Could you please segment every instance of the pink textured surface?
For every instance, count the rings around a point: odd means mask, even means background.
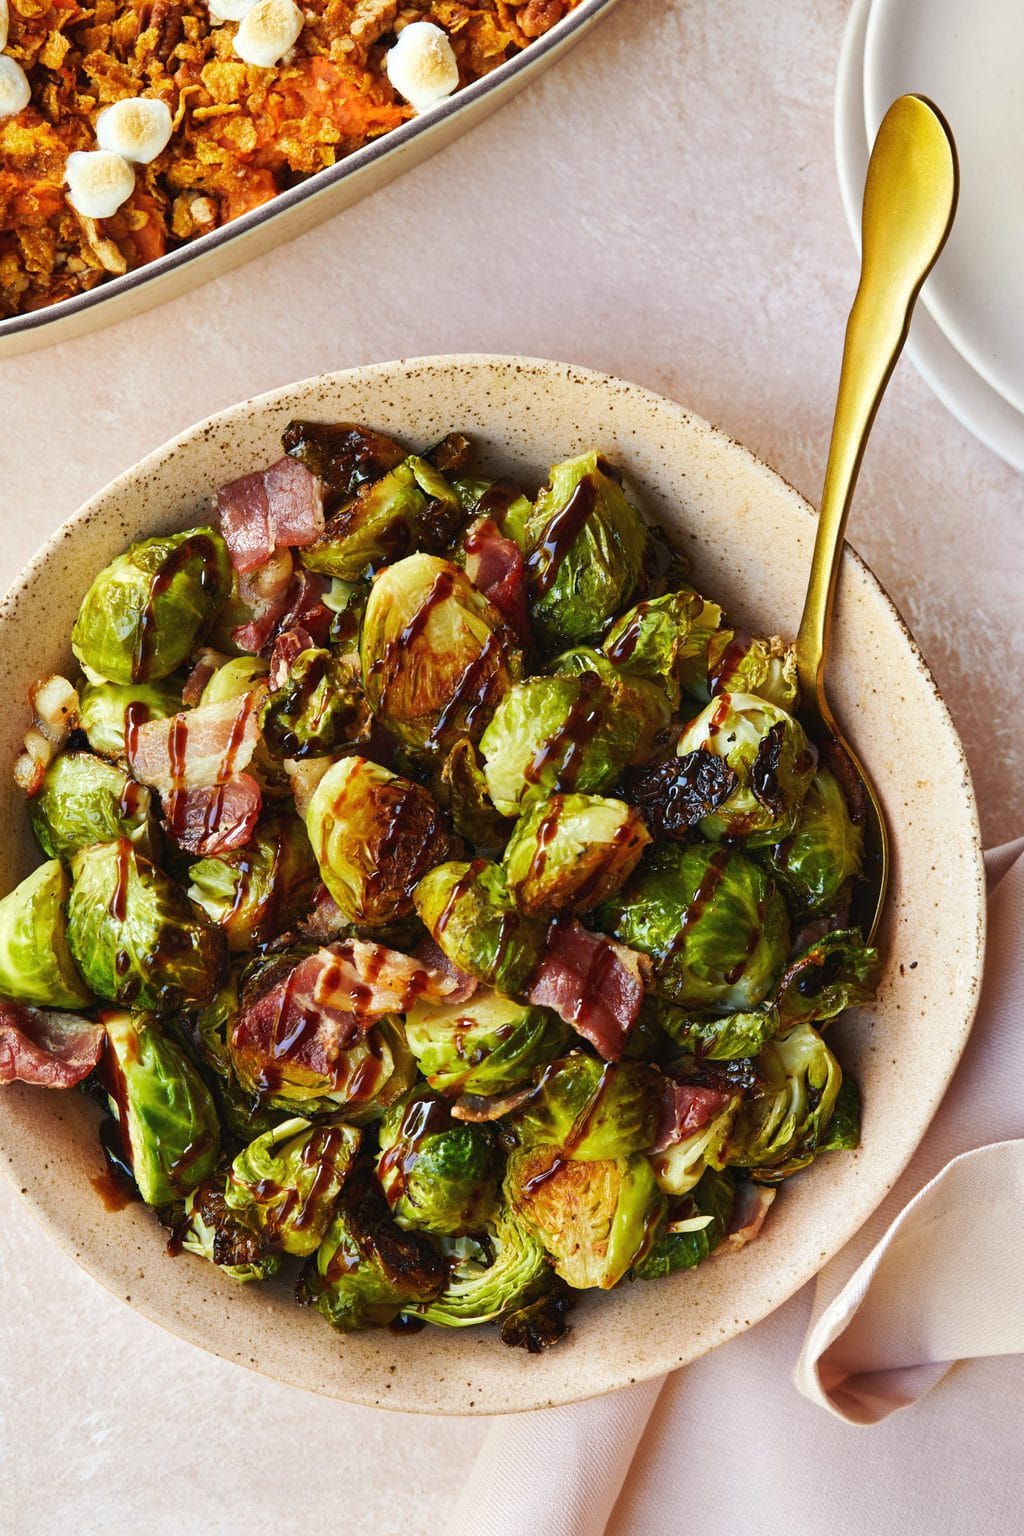
[[[49,531],[100,485],[178,429],[228,403],[301,376],[382,358],[461,349],[544,354],[608,369],[690,404],[747,443],[813,499],[821,478],[841,332],[856,270],[834,176],[831,128],[832,84],[846,7],[836,0],[628,0],[561,65],[468,138],[316,233],[177,302],[94,336],[6,363],[1,377],[0,586],[12,577]],[[30,1536],[68,1524],[82,1531],[219,1532],[273,1532],[298,1512],[342,1507],[378,1536],[436,1532],[486,1427],[479,1421],[406,1421],[322,1400],[253,1377],[177,1342],[112,1300],[54,1248],[0,1185],[0,1460],[4,1529]],[[974,770],[987,843],[1008,839],[1024,827],[1017,715],[1024,676],[1019,600],[1024,559],[1024,483],[948,417],[910,368],[900,369],[877,424],[850,535],[907,616],[957,720]]]

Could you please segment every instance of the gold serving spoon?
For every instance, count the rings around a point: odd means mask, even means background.
[[[877,409],[908,334],[912,310],[922,285],[944,245],[952,224],[958,197],[958,166],[952,134],[936,108],[918,95],[904,95],[892,103],[879,129],[868,165],[862,216],[861,276],[847,325],[835,412],[807,592],[796,643],[796,661],[803,699],[801,718],[813,740],[834,740],[849,758],[865,792],[865,877],[855,902],[866,935],[874,936],[883,908],[889,876],[889,844],[882,804],[855,752],[837,724],[825,694],[824,681],[843,535],[861,462]]]

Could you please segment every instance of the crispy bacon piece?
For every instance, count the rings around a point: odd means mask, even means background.
[[[283,594],[271,601],[249,621],[232,631],[232,641],[242,650],[252,654],[266,653],[272,649],[278,636],[301,626],[308,634],[313,644],[321,644],[327,639],[332,615],[322,600],[326,585],[324,578],[300,569],[295,572]]]
[[[715,1250],[717,1254],[739,1249],[755,1239],[758,1235],[776,1195],[775,1188],[760,1186],[748,1181],[737,1184],[735,1201],[731,1218],[724,1237]]]
[[[729,1105],[732,1095],[711,1088],[690,1084],[680,1083],[665,1077],[662,1088],[662,1101],[656,1140],[650,1152],[660,1152],[684,1139],[704,1126]]]
[[[336,938],[348,926],[347,921],[325,885],[321,882],[314,893],[312,905],[309,913],[296,924],[297,931],[305,938],[316,940],[321,943],[326,943]]]
[[[278,634],[275,640],[270,658],[268,679],[269,687],[273,690],[280,688],[288,678],[293,664],[299,655],[305,650],[314,648],[316,643],[307,629],[301,625],[297,625]]]
[[[552,923],[547,951],[531,979],[528,994],[530,1002],[552,1008],[608,1060],[618,1060],[641,1007],[649,960],[604,935],[591,933],[576,921]]]
[[[504,536],[493,519],[485,516],[476,519],[467,530],[464,543],[466,552],[466,576],[483,593],[521,638],[528,638],[525,571],[522,554],[515,541]]]
[[[47,767],[62,749],[78,720],[79,700],[77,692],[63,676],[55,674],[36,681],[28,689],[28,699],[34,718],[24,738],[24,750],[15,762],[13,774],[15,784],[31,798],[39,792]]]
[[[177,845],[188,853],[201,857],[215,856],[245,846],[250,842],[260,814],[263,798],[258,784],[249,774],[237,773],[221,784],[172,790],[165,803],[166,828]]]
[[[221,528],[233,566],[243,574],[267,562],[279,547],[303,547],[313,542],[325,526],[321,482],[297,459],[286,455],[265,470],[245,475],[223,487],[217,492],[217,507]]]
[[[470,999],[478,988],[478,980],[455,965],[432,938],[427,937],[417,947],[414,952],[414,957],[429,970],[437,972],[452,981],[454,988],[444,1000],[453,1005],[460,1005]]]
[[[195,659],[182,691],[182,702],[189,708],[193,708],[199,704],[203,692],[207,684],[227,658],[212,648],[202,647],[195,655]]]
[[[247,768],[258,741],[257,709],[260,695],[254,691],[220,703],[204,705],[164,719],[148,721],[140,725],[127,744],[132,776],[163,794],[223,784]]]
[[[75,1014],[39,1009],[14,1001],[0,998],[0,1082],[18,1081],[54,1088],[69,1088],[84,1080],[99,1061],[104,1041],[104,1027]]]

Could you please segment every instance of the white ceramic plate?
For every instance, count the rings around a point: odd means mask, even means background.
[[[938,398],[965,427],[1012,466],[1024,471],[1024,416],[979,375],[955,347],[923,304],[917,305],[906,353]],[[848,21],[838,68],[835,104],[835,142],[840,188],[851,232],[859,246],[861,206],[869,149],[864,112],[864,41],[873,0],[855,0]]]
[[[581,0],[574,10],[518,55],[429,110],[277,196],[269,202],[135,270],[100,284],[94,289],[33,312],[0,320],[0,356],[14,355],[79,335],[141,312],[185,292],[308,231],[416,165],[481,120],[552,64],[615,4],[617,0]]]
[[[1024,411],[1024,5],[1021,0],[873,0],[865,36],[864,95],[866,127],[872,139],[891,101],[907,91],[918,91],[937,102],[954,131],[961,168],[961,190],[956,220],[946,247],[923,296],[930,313],[973,369],[1019,411]]]
[[[893,875],[881,939],[885,963],[877,1004],[848,1014],[829,1037],[863,1088],[862,1148],[823,1158],[786,1185],[758,1242],[689,1273],[582,1297],[568,1341],[538,1358],[503,1346],[492,1328],[426,1331],[398,1338],[383,1330],[339,1337],[315,1312],[295,1306],[284,1281],[239,1287],[196,1258],[166,1258],[164,1234],[149,1211],[137,1205],[109,1214],[89,1181],[102,1171],[97,1108],[83,1096],[15,1085],[0,1090],[0,1164],[56,1240],[116,1295],[190,1341],[270,1376],[339,1398],[411,1411],[501,1413],[593,1396],[687,1363],[772,1312],[844,1245],[892,1186],[921,1140],[966,1043],[977,998],[984,938],[984,888],[975,805],[966,763],[952,723],[912,639],[871,572],[847,549],[840,582],[830,694],[883,798],[893,838]],[[26,723],[20,701],[33,677],[70,663],[68,633],[72,616],[97,570],[135,538],[189,525],[206,514],[210,492],[227,480],[279,455],[281,431],[294,416],[365,421],[412,444],[428,444],[455,427],[472,435],[483,463],[536,487],[553,461],[597,445],[621,465],[642,506],[692,559],[695,580],[756,631],[795,632],[816,528],[811,508],[771,470],[708,423],[645,389],[563,364],[520,358],[454,357],[392,363],[313,379],[222,412],[156,451],[92,499],[43,549],[0,605],[0,639],[9,703],[0,718],[0,889],[10,889],[38,860],[9,770]]]

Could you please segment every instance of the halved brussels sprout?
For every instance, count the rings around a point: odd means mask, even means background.
[[[309,1259],[299,1284],[298,1298],[314,1306],[334,1327],[344,1332],[389,1324],[404,1308],[433,1299],[442,1291],[447,1275],[447,1265],[424,1235],[401,1229],[391,1217],[386,1201],[369,1162],[358,1161],[341,1192],[334,1218],[314,1258]]]
[[[768,1043],[757,1057],[758,1081],[743,1100],[728,1158],[730,1165],[757,1170],[758,1180],[780,1180],[811,1162],[824,1143],[842,1082],[841,1067],[819,1034],[812,1026],[803,1022]]]
[[[487,787],[496,809],[505,816],[517,817],[528,805],[561,790],[600,793],[613,784],[632,755],[636,739],[634,721],[614,709],[612,696],[595,672],[574,676],[537,676],[511,686],[480,739]]]
[[[680,1197],[693,1190],[709,1170],[721,1171],[731,1159],[732,1140],[741,1106],[741,1095],[733,1095],[720,1111],[696,1131],[650,1157],[658,1187],[669,1195]]]
[[[356,423],[323,423],[296,419],[289,423],[281,439],[286,452],[301,462],[322,481],[325,493],[331,496],[351,496],[360,485],[380,478],[402,461],[405,451],[397,442],[372,429]]]
[[[138,683],[162,679],[180,667],[203,637],[231,590],[231,568],[227,548],[219,533],[209,526],[161,537],[135,543],[96,576],[80,608],[72,633],[72,650],[90,676],[121,684]]]
[[[108,1042],[100,1070],[124,1159],[146,1204],[160,1206],[183,1198],[211,1173],[218,1160],[220,1125],[213,1097],[187,1056],[150,1015],[125,1011],[107,1011],[102,1017]]]
[[[79,721],[93,751],[108,758],[127,759],[126,732],[139,727],[148,720],[170,718],[182,709],[180,684],[169,679],[153,683],[122,684],[85,682],[79,691],[80,702]]]
[[[201,706],[228,702],[253,692],[266,680],[270,664],[259,656],[241,655],[227,660],[214,671],[204,686],[199,702]]]
[[[794,647],[776,636],[766,638],[754,637],[744,630],[721,629],[711,637],[708,645],[706,669],[706,690],[701,690],[701,696],[711,698],[729,692],[755,695],[789,712],[797,710],[800,703],[800,691]]]
[[[127,838],[81,850],[72,861],[73,886],[68,904],[67,941],[84,977],[98,997],[162,1013],[205,1004],[214,994],[222,976],[226,951],[223,934],[190,904],[183,892],[164,871],[137,853]]]
[[[588,911],[619,889],[634,869],[650,837],[639,813],[622,801],[590,795],[557,795],[529,807],[517,822],[502,859],[508,888],[520,911],[532,918]]]
[[[704,611],[704,601],[691,587],[638,603],[612,625],[602,643],[602,650],[609,661],[624,672],[644,677],[661,685],[673,704],[677,704],[680,696],[679,672],[684,661],[693,652],[689,642],[694,625]]]
[[[874,998],[880,973],[878,950],[864,944],[862,934],[856,928],[828,932],[813,942],[789,963],[779,985],[776,1001],[783,1028],[795,1022],[828,1022],[848,1008],[866,1003]]]
[[[499,1320],[547,1290],[550,1272],[542,1246],[528,1229],[503,1205],[497,1211],[485,1234],[478,1239],[465,1239],[455,1246],[459,1251],[449,1256],[449,1276],[444,1289],[434,1300],[413,1310],[430,1323],[444,1327],[462,1327]]]
[[[523,1148],[545,1145],[556,1149],[561,1157],[589,1161],[620,1157],[650,1148],[655,1143],[658,1127],[661,1077],[655,1068],[641,1062],[605,1063],[591,1056],[574,1053],[546,1069],[536,1094],[509,1120]]]
[[[730,1175],[709,1168],[683,1202],[674,1207],[670,1205],[665,1228],[643,1261],[634,1268],[636,1278],[651,1280],[679,1270],[694,1268],[716,1249],[725,1234],[735,1202],[735,1187]]]
[[[432,780],[432,787],[438,799],[446,808],[455,831],[476,846],[477,850],[499,852],[508,839],[510,821],[498,813],[491,800],[475,746],[468,738],[462,738],[454,744],[443,765],[439,780]]]
[[[676,746],[680,758],[698,750],[722,757],[737,776],[738,786],[700,823],[700,830],[707,839],[742,838],[748,847],[772,845],[790,836],[795,828],[803,800],[813,778],[818,757],[798,721],[783,710],[754,695],[722,693],[685,727]]]
[[[201,860],[191,865],[188,895],[225,934],[230,951],[255,950],[286,930],[309,909],[320,873],[303,824],[297,817],[284,813],[262,821],[246,847]]]
[[[594,451],[575,459],[552,466],[548,485],[540,491],[526,529],[531,623],[549,651],[587,640],[599,634],[608,622],[631,598],[643,574],[651,537],[636,508],[626,498],[617,472]]]
[[[755,1056],[761,1048],[778,1030],[781,1022],[778,1009],[774,1004],[750,1010],[717,1015],[700,1013],[659,1000],[657,1015],[662,1028],[684,1050],[699,1060],[728,1061]]]
[[[80,849],[95,843],[113,841],[124,834],[139,849],[150,852],[153,833],[152,792],[107,760],[86,752],[68,752],[58,755],[46,770],[39,793],[28,802],[29,818],[38,843],[47,856],[68,858]]]
[[[852,821],[839,781],[827,768],[820,765],[806,793],[795,828],[786,840],[764,850],[759,856],[783,890],[796,916],[809,918],[834,911],[842,904],[853,881],[860,872],[863,855],[863,828]]]
[[[471,862],[448,862],[431,869],[416,885],[414,900],[418,916],[447,957],[462,970],[508,995],[521,994],[544,951],[547,925],[519,914],[508,892],[502,868],[480,858]]]
[[[297,760],[327,755],[365,739],[368,732],[369,714],[364,696],[347,665],[327,649],[313,648],[301,652],[290,665],[288,674],[281,686],[267,695],[260,709],[259,721],[264,741],[273,754]]]
[[[524,553],[527,547],[527,526],[533,514],[533,505],[518,488],[507,482],[469,476],[452,477],[451,483],[458,497],[467,521],[480,517],[488,517],[494,520],[503,536],[512,539]]]
[[[283,1261],[280,1254],[268,1252],[261,1236],[236,1217],[225,1201],[223,1176],[210,1175],[185,1199],[183,1217],[175,1225],[169,1248],[171,1254],[186,1251],[216,1265],[227,1277],[240,1282],[259,1281],[273,1277],[280,1271]]]
[[[337,1198],[359,1149],[362,1133],[349,1125],[314,1125],[304,1117],[289,1118],[251,1142],[234,1158],[223,1190],[227,1207],[260,1234],[267,1245],[304,1258],[316,1251],[329,1225]]]
[[[232,972],[207,1005],[188,1016],[188,1038],[202,1062],[216,1076],[215,1092],[221,1117],[226,1129],[237,1141],[246,1143],[276,1126],[281,1117],[280,1112],[264,1108],[258,1096],[241,1086],[234,1071],[229,1043],[230,1033],[240,1009],[237,974]]]
[[[382,570],[375,579],[365,608],[360,645],[364,687],[370,707],[383,724],[415,750],[437,751],[448,748],[460,737],[478,738],[500,699],[521,673],[521,656],[514,637],[499,613],[454,563],[417,553]]]
[[[440,811],[427,790],[363,757],[353,755],[334,764],[320,780],[309,801],[305,821],[324,884],[348,921],[378,928],[406,916],[413,910],[413,890],[424,873],[456,851]]]
[[[74,1009],[92,1001],[91,992],[76,967],[68,942],[66,914],[70,882],[67,872],[56,858],[38,867],[0,901],[0,993],[12,999],[45,1007]]]
[[[492,1134],[487,1125],[453,1121],[447,1101],[427,1088],[417,1088],[389,1110],[380,1124],[377,1175],[394,1218],[400,1227],[452,1236],[481,1231],[494,1212],[497,1198],[497,1156]]]
[[[511,1154],[504,1188],[513,1210],[536,1235],[552,1259],[556,1273],[575,1289],[611,1288],[647,1254],[667,1205],[657,1186],[649,1160],[641,1154],[587,1162],[563,1159],[555,1147],[541,1146]]]
[[[567,676],[596,675],[605,686],[612,714],[625,739],[628,735],[630,746],[627,762],[633,764],[646,761],[654,750],[658,737],[669,723],[673,711],[669,697],[661,684],[635,674],[628,674],[615,667],[602,652],[591,647],[581,646],[561,653],[551,661],[547,670],[554,675]]]
[[[443,1092],[460,1092],[478,1095],[500,1095],[525,1083],[566,1048],[574,1032],[553,1010],[526,1004],[487,989],[478,989],[468,1001],[441,1006],[420,1002],[406,1014],[406,1037],[422,1074],[433,1087]]]
[[[301,562],[308,570],[354,582],[379,563],[399,561],[422,544],[443,549],[450,541],[463,517],[458,497],[444,476],[424,459],[412,455],[378,479],[359,485],[353,497],[329,518],[323,533],[300,553]]]
[[[625,888],[598,910],[597,924],[625,944],[653,958],[655,971],[655,993],[684,1007],[744,1011],[760,1004],[781,975],[789,946],[789,923],[784,901],[765,871],[752,859],[734,850],[662,844],[650,850]]]

